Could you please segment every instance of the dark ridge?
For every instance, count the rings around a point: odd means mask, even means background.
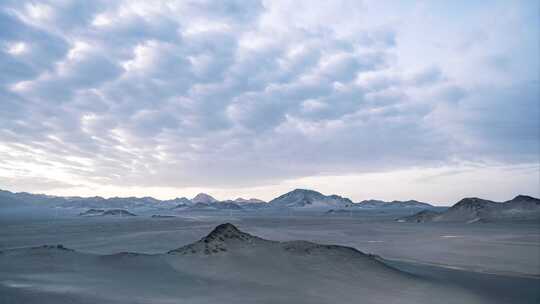
[[[426,209],[412,215],[403,217],[396,219],[396,221],[414,222],[419,223],[429,221],[433,218],[437,216],[443,214],[432,210]]]
[[[244,235],[248,234],[241,231],[237,228],[237,227],[230,223],[225,223],[219,225],[212,230],[203,240],[208,239],[210,240],[221,237],[224,238],[235,238],[235,236]]]
[[[97,209],[93,208],[86,211],[79,213],[80,216],[85,215],[96,215],[101,214],[106,211],[103,209]]]
[[[151,254],[140,253],[132,252],[119,252],[117,253],[104,255],[101,257],[106,259],[113,258],[128,258],[146,256],[151,256]]]
[[[317,251],[331,250],[332,251],[339,251],[343,253],[357,254],[368,257],[371,256],[352,247],[337,245],[320,244],[307,241],[290,241],[282,243],[282,248],[286,251],[298,254],[304,254],[309,255]]]
[[[512,201],[533,201],[540,202],[540,199],[531,196],[525,195],[517,195],[516,197],[511,200]]]
[[[45,245],[34,247],[31,248],[34,249],[56,249],[64,251],[68,251],[72,252],[76,250],[68,248],[67,248],[61,244],[56,244],[58,245]]]
[[[136,214],[134,214],[126,210],[122,209],[109,209],[111,210],[107,210],[101,214],[104,216],[108,215],[125,216],[136,216]]]
[[[450,208],[463,207],[481,208],[489,205],[496,204],[495,202],[478,198],[476,197],[468,197],[470,198],[465,198],[461,200],[452,207]]]

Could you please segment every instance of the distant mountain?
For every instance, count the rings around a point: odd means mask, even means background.
[[[529,196],[521,195],[517,195],[514,199],[501,203],[491,201],[478,198],[464,198],[454,205],[442,213],[427,213],[423,211],[411,216],[399,219],[398,221],[411,222],[468,222],[466,223],[481,222],[510,221],[527,221],[540,220],[540,199]]]
[[[227,204],[228,206],[232,206],[234,207],[232,208],[237,209],[234,205],[236,205],[240,207],[240,209],[247,210],[258,210],[268,208],[270,207],[269,204],[264,201],[257,199],[253,198],[249,199],[238,198],[234,200],[231,200],[221,201],[218,203],[223,204]]]
[[[179,198],[177,198],[169,200],[165,200],[160,202],[159,205],[164,207],[165,208],[177,208],[180,206],[185,206],[192,205],[192,201],[187,198],[183,197]]]
[[[65,202],[59,205],[60,207],[69,208],[78,208],[82,209],[87,208],[102,209],[106,208],[127,209],[154,208],[160,207],[161,201],[154,198],[148,197],[139,198],[135,197],[114,197],[106,199],[102,197],[97,196],[95,197],[91,197],[83,198],[79,197],[73,198],[66,198]]]
[[[240,210],[243,208],[237,204],[230,202],[221,202],[215,201],[217,202],[212,202],[206,203],[202,202],[198,202],[191,206],[188,206],[186,210],[185,208],[184,210],[191,211],[202,211],[223,210]]]
[[[395,201],[388,202],[380,200],[365,200],[353,205],[353,207],[366,208],[430,208],[435,206],[427,203],[421,202],[415,200],[401,201],[393,200]]]
[[[29,207],[52,207],[63,203],[67,201],[67,198],[55,196],[51,196],[42,194],[34,194],[23,192],[16,193],[4,190],[0,190],[0,208],[6,208]]]
[[[86,211],[79,214],[79,216],[121,216],[119,217],[126,216],[136,216],[136,215],[126,210],[120,209],[111,209],[107,210],[101,209],[90,209]]]
[[[401,218],[396,221],[401,222],[414,222],[418,223],[423,222],[428,222],[434,220],[432,219],[438,216],[442,213],[431,210],[423,210],[415,214]]]
[[[20,200],[14,193],[8,191],[0,190],[0,208],[10,208],[23,207],[27,205],[24,201]]]
[[[351,200],[337,195],[324,195],[317,191],[304,189],[296,189],[271,200],[268,204],[273,208],[299,208],[322,209],[330,209],[343,208],[348,205],[353,204]]]
[[[238,198],[233,201],[234,202],[238,204],[245,204],[262,203],[266,203],[265,201],[258,199],[254,198],[246,199],[242,198]]]
[[[268,204],[261,200],[253,198],[248,199],[238,198],[234,200],[219,201],[208,194],[202,193],[198,194],[191,200],[187,198],[183,197],[167,200],[160,200],[150,197],[119,197],[105,198],[97,196],[93,197],[65,197],[51,196],[39,194],[22,193],[16,193],[0,190],[0,208],[35,207],[58,207],[70,209],[88,209],[100,210],[115,209],[134,210],[138,212],[144,212],[152,210],[181,210],[185,211],[196,210],[248,210],[268,208]]]
[[[218,202],[218,200],[211,196],[207,194],[203,193],[198,193],[192,200],[191,198],[191,202],[195,204],[198,203],[213,203]]]

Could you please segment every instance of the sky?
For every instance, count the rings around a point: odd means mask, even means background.
[[[230,0],[222,1],[0,1],[0,189],[61,195],[150,196],[165,199],[207,192],[222,200],[239,196],[269,199],[298,187],[343,195],[357,201],[365,199],[416,199],[437,203],[455,202],[463,197],[474,196],[503,201],[522,193],[540,197],[540,1],[270,1]]]

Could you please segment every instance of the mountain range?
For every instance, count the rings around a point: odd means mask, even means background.
[[[25,192],[15,193],[8,191],[0,190],[0,208],[33,207],[45,207],[75,209],[123,209],[136,212],[150,210],[189,211],[248,210],[279,210],[283,209],[302,210],[342,212],[348,211],[370,209],[433,209],[433,205],[415,200],[399,201],[366,200],[355,203],[348,198],[334,194],[326,195],[316,191],[307,189],[296,189],[277,197],[268,202],[254,198],[237,198],[233,200],[219,200],[205,193],[200,193],[191,199],[183,197],[166,200],[160,200],[150,197],[120,197],[104,198],[99,196],[91,197],[66,197],[27,193]],[[405,221],[450,221],[458,218],[467,221],[478,219],[485,220],[501,217],[510,218],[514,216],[519,217],[521,213],[526,213],[536,209],[530,205],[531,201],[537,201],[537,199],[523,195],[519,195],[511,201],[502,204],[476,198],[466,198],[443,213],[433,211],[420,213],[400,220]]]
[[[512,221],[535,221],[540,220],[540,199],[524,195],[519,195],[511,200],[503,202],[496,202],[473,197],[462,199],[454,205],[443,212],[439,212],[428,210],[424,210],[413,215],[398,219],[398,221],[405,222],[464,222],[468,223],[481,222]]]
[[[395,200],[390,202],[383,201],[379,200],[364,200],[353,206],[355,207],[368,208],[430,208],[434,206],[431,204],[414,200],[400,201]]]

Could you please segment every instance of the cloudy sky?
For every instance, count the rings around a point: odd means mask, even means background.
[[[160,198],[191,196],[203,190],[221,199],[242,196],[268,199],[294,188],[313,188],[326,193],[337,193],[359,200],[369,198],[392,199],[418,199],[436,202],[453,202],[464,196],[478,196],[498,200],[507,200],[519,193],[540,196],[540,97],[539,81],[540,9],[538,1],[248,1],[15,1],[0,2],[0,189],[67,195],[139,196],[150,195]]]

